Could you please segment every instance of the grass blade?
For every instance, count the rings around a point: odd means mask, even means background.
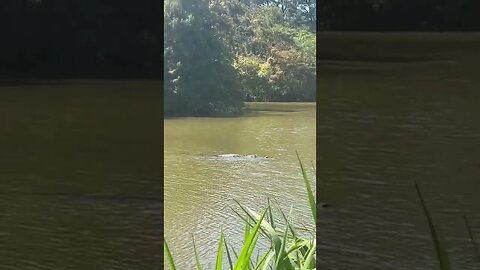
[[[174,262],[173,257],[168,247],[167,242],[168,241],[164,240],[164,248],[165,254],[169,264],[170,270],[176,270]]]
[[[246,222],[250,223],[250,227],[253,227],[249,221],[251,220],[255,223],[257,219],[261,216],[254,211],[248,208],[241,205],[238,201],[234,199],[234,200],[237,204],[247,216],[250,219],[246,220],[243,216],[236,213],[237,217],[238,216]],[[275,240],[271,238],[273,237],[271,236],[276,235],[275,231],[268,222],[267,219],[263,219],[260,228],[260,234],[271,240]],[[268,232],[264,231],[267,230]]]
[[[289,228],[291,233],[294,238],[298,237],[298,235],[294,228],[288,223],[288,219],[283,211],[280,206],[278,202],[278,201],[275,200],[276,205],[277,209],[281,214],[283,218],[286,222],[286,224],[289,224]]]
[[[223,254],[223,250],[224,240],[223,231],[221,231],[219,245],[217,255],[216,265],[215,270],[222,270],[222,264]]]
[[[257,221],[260,216],[254,211],[242,205],[236,200],[234,198],[234,201],[242,210],[247,215],[247,219],[243,218],[243,216],[242,216],[237,213],[237,215],[245,221],[250,224],[250,227],[253,227],[255,225],[251,225],[249,221],[251,220],[255,222]],[[260,228],[260,233],[266,237],[270,239],[270,235],[272,234],[271,230],[275,231],[271,226],[266,220],[263,220],[261,225]],[[265,232],[264,228],[269,231],[269,233]]]
[[[275,226],[273,216],[271,209],[270,200],[271,199],[267,198],[268,208],[269,217],[269,221],[273,229],[275,229]]]
[[[231,244],[230,247],[234,254],[236,259],[238,260],[238,256],[239,256]]]
[[[290,210],[285,229],[285,232],[283,236],[283,239],[279,248],[276,249],[276,254],[275,269],[294,269],[294,267],[292,266],[290,261],[285,250],[288,232],[288,229],[290,225],[290,219],[292,212],[293,207],[291,207]]]
[[[437,255],[441,270],[452,270],[448,254],[445,247],[444,247],[440,238],[436,230],[431,216],[426,205],[419,186],[417,182],[415,185],[417,192],[419,198],[426,217],[428,222],[429,228],[434,245]]]
[[[274,253],[273,252],[269,252],[267,257],[263,263],[261,270],[267,270],[268,266],[269,266],[270,262],[272,259],[274,255]]]
[[[260,269],[258,268],[263,265],[264,262],[270,253],[271,249],[265,253],[260,259],[261,260],[257,260],[256,267],[255,265],[254,270]]]
[[[480,262],[480,251],[474,237],[471,227],[469,223],[469,221],[466,215],[464,215],[465,224],[468,231],[469,235],[474,251],[475,254],[478,261]]]
[[[225,249],[227,254],[228,262],[229,262],[230,270],[233,270],[233,264],[229,250],[226,239],[224,237],[224,241]]]
[[[193,234],[192,235],[192,239],[195,256],[197,269],[198,270],[202,270],[202,269],[199,258],[196,248],[195,242]]]
[[[316,239],[314,239],[313,242],[313,244],[308,252],[303,266],[302,269],[303,270],[313,269],[315,266],[314,257],[316,249]]]
[[[250,217],[248,216],[247,215],[246,219],[244,231],[244,245],[247,241],[248,237],[250,233],[250,226],[249,221]]]
[[[316,222],[316,206],[315,197],[312,191],[312,189],[306,173],[306,171],[300,158],[297,151],[296,152],[297,158],[299,162],[302,175],[304,182],[306,186],[308,198],[311,210],[314,223]]]
[[[252,253],[259,235],[257,235],[261,222],[262,222],[267,210],[266,208],[264,211],[257,222],[253,228],[250,232],[238,257],[238,260],[234,268],[236,270],[245,270],[248,266],[249,268],[250,258]]]

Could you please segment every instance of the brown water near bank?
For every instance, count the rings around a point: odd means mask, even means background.
[[[415,193],[414,182],[420,182],[434,219],[447,243],[454,269],[480,269],[475,259],[462,216],[466,213],[470,218],[475,236],[480,239],[480,154],[480,82],[478,78],[480,34],[395,33],[391,34],[365,33],[323,33],[318,37],[319,55],[325,60],[319,62],[317,101],[318,111],[317,118],[318,176],[320,196],[334,206],[322,211],[318,219],[320,269],[382,270],[387,269],[437,269],[435,252],[420,205]]]

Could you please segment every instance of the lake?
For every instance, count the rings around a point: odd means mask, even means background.
[[[162,159],[162,82],[108,81],[64,81],[30,85],[0,86],[0,247],[1,269],[66,269],[73,270],[96,269],[157,269],[162,259],[160,252],[163,236],[161,211],[163,206],[161,200],[163,176]]]
[[[233,211],[230,207],[238,211],[234,199],[246,206],[261,212],[267,204],[267,197],[278,201],[284,211],[288,212],[292,204],[295,210],[292,217],[294,224],[313,227],[306,192],[295,151],[297,151],[306,165],[313,182],[314,176],[312,165],[316,160],[315,143],[315,103],[248,103],[247,108],[248,113],[244,116],[228,118],[180,118],[164,120],[165,206],[165,237],[180,269],[195,269],[195,260],[192,239],[192,233],[202,262],[208,269],[214,268],[220,232],[223,228],[227,242],[235,247],[238,253],[244,237],[244,222]],[[233,153],[246,155],[255,154],[270,158],[255,160],[231,160],[218,158],[214,155]]]
[[[382,270],[387,269],[438,269],[435,252],[424,215],[414,187],[415,182],[419,183],[437,226],[446,242],[454,269],[479,269],[464,223],[463,214],[468,214],[476,239],[480,241],[480,97],[479,62],[480,34],[393,33],[389,34],[367,33],[321,33],[316,41],[321,59],[318,64],[318,92],[317,96],[318,116],[318,189],[321,197],[333,206],[320,212],[318,221],[320,269]]]

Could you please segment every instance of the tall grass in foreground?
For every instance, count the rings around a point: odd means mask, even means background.
[[[416,182],[415,187],[428,223],[430,232],[434,245],[436,251],[437,257],[441,270],[452,270],[449,257],[446,249],[443,243],[444,243],[437,231],[434,225],[433,220],[424,200],[423,196],[420,190],[418,183]]]
[[[309,238],[302,238],[292,224],[291,221],[292,207],[287,214],[277,205],[277,209],[285,224],[281,229],[279,225],[280,221],[274,219],[273,209],[269,199],[265,208],[260,214],[245,206],[236,201],[241,211],[233,210],[245,223],[243,246],[237,251],[228,245],[223,232],[220,233],[220,237],[217,254],[217,259],[215,265],[215,270],[222,270],[223,264],[224,250],[228,261],[228,269],[233,270],[264,270],[268,269],[277,270],[313,270],[316,266],[316,242],[315,229],[311,230]],[[315,197],[313,192],[304,166],[297,153],[297,157],[300,165],[300,169],[303,181],[306,187],[309,205],[312,214],[313,224],[315,224],[316,212],[316,206]],[[258,241],[261,235],[271,243],[269,249],[260,256],[253,258],[253,251],[257,247]],[[166,241],[164,241],[164,247],[165,255],[171,270],[176,270],[174,260]],[[194,239],[192,239],[197,270],[203,270],[196,248]],[[233,260],[232,253],[236,256]]]
[[[419,186],[417,182],[415,185],[418,197],[419,198],[426,218],[429,226],[429,230],[431,235],[436,252],[438,261],[439,262],[440,270],[452,270],[449,256],[443,240],[437,231],[435,226],[431,215],[427,207]],[[470,240],[472,244],[476,258],[480,263],[480,252],[476,242],[474,238],[472,230],[466,215],[464,215],[465,225],[469,235]]]
[[[472,244],[474,253],[479,263],[480,263],[480,251],[478,246],[475,240],[472,229],[469,222],[468,218],[465,214],[464,217],[465,223],[469,236],[470,240]]]

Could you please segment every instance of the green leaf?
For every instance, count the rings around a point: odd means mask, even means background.
[[[229,262],[230,270],[233,270],[233,264],[229,250],[226,239],[224,238],[225,249],[227,254],[227,257]]]
[[[193,233],[192,235],[192,239],[194,250],[196,262],[197,268],[197,270],[202,270],[201,263],[200,265],[199,257],[197,252],[194,238]]]
[[[304,270],[309,270],[315,268],[314,257],[316,250],[316,239],[313,240],[313,244],[310,248],[307,254],[307,256],[301,269]]]
[[[259,268],[264,262],[270,254],[271,249],[265,253],[260,259],[261,260],[257,261],[257,263],[255,267],[254,266],[254,270],[260,269]]]
[[[248,237],[250,233],[250,229],[249,218],[248,215],[245,222],[244,235],[244,245],[247,241]]]
[[[426,217],[431,235],[437,255],[438,260],[441,270],[452,270],[448,254],[442,240],[437,232],[435,227],[430,213],[429,212],[417,182],[415,185],[417,192],[419,198]]]
[[[275,229],[275,227],[273,215],[271,209],[270,200],[268,197],[267,200],[268,206],[269,220],[272,228]]]
[[[273,252],[269,252],[269,254],[262,266],[261,270],[266,270],[268,267],[270,263],[270,262],[274,256],[274,253]]]
[[[286,225],[285,232],[283,236],[283,239],[279,248],[275,250],[276,259],[275,264],[275,269],[283,269],[287,270],[294,269],[294,267],[292,266],[290,261],[285,250],[288,232],[288,227],[290,223],[290,219],[293,207],[291,207],[290,210]]]
[[[222,266],[223,250],[224,240],[223,231],[221,231],[219,245],[217,254],[216,267],[215,269],[218,270],[222,270]]]
[[[248,266],[249,268],[250,258],[256,243],[258,239],[258,235],[257,234],[261,223],[266,213],[267,209],[265,209],[260,218],[253,228],[251,232],[250,232],[238,257],[238,260],[234,268],[236,270],[245,270]]]
[[[303,179],[306,186],[308,197],[309,202],[312,214],[314,224],[316,221],[316,206],[315,197],[312,191],[312,189],[305,170],[297,151],[296,152],[297,158],[299,162]]]
[[[167,242],[168,241],[164,240],[164,249],[165,255],[169,264],[170,270],[176,270],[173,258],[171,253],[168,247]]]
[[[472,229],[469,223],[469,221],[466,215],[464,215],[465,224],[468,232],[469,233],[469,237],[471,241],[473,249],[474,249],[474,253],[478,261],[479,263],[480,261],[480,251],[478,246],[476,242],[473,234]]]

